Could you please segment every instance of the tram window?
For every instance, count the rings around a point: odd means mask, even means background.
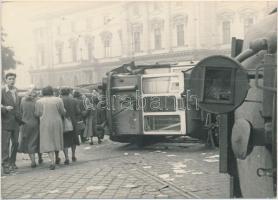
[[[234,69],[227,69],[223,68],[219,69],[212,67],[207,67],[205,68],[204,81],[203,86],[204,90],[203,94],[202,99],[203,102],[212,103],[220,103],[229,104],[233,103],[234,85]]]
[[[176,111],[176,97],[174,96],[152,96],[150,97],[144,97],[144,99],[143,101],[145,105],[144,108],[144,112],[171,112]]]
[[[152,115],[150,116],[144,116],[144,129],[146,132],[155,131],[166,131],[164,132],[171,131],[180,131],[181,127],[180,115]]]
[[[179,92],[180,89],[179,78],[178,76],[163,76],[161,77],[144,77],[142,81],[142,85],[143,93],[146,94],[155,94]]]

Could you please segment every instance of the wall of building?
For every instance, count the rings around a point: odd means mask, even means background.
[[[47,85],[59,86],[64,85],[76,85],[99,82],[106,72],[124,63],[134,60],[138,62],[146,61],[152,63],[156,62],[195,60],[216,52],[229,52],[231,37],[243,38],[247,28],[267,14],[271,6],[268,2],[187,2],[164,2],[114,2],[104,3],[98,7],[87,8],[83,10],[49,14],[35,22],[34,37],[36,50],[34,64],[34,68],[31,72],[33,83],[39,87]]]

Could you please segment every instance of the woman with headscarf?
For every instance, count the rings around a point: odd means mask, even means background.
[[[20,109],[24,123],[21,127],[19,142],[19,147],[18,152],[27,153],[29,154],[31,161],[31,167],[34,168],[36,167],[35,157],[35,153],[39,153],[39,120],[35,115],[35,104],[37,99],[37,95],[35,90],[34,88],[30,88],[27,92],[27,94],[22,98],[21,103]],[[39,154],[39,163],[43,162],[42,161],[41,154]]]
[[[66,112],[64,106],[62,99],[58,97],[53,96],[53,89],[50,85],[42,89],[42,98],[36,101],[35,108],[35,113],[40,119],[40,152],[42,153],[47,152],[51,161],[50,170],[54,170],[55,168],[54,152],[57,151],[63,150],[64,145],[63,142],[63,125],[62,116],[64,116]]]

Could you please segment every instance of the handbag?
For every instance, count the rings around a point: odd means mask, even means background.
[[[73,130],[73,126],[72,122],[70,118],[64,118],[64,132],[74,131]]]
[[[79,133],[83,130],[85,129],[85,124],[83,120],[79,121],[76,123],[76,132]]]

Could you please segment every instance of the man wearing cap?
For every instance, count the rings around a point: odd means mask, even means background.
[[[19,106],[20,102],[15,86],[16,74],[12,73],[7,73],[5,77],[6,84],[1,90],[1,103],[2,133],[1,137],[2,153],[2,158],[3,174],[9,174],[11,170],[17,169],[15,164],[18,145],[19,125],[22,123]],[[10,139],[12,141],[11,154],[10,156],[9,153]]]

